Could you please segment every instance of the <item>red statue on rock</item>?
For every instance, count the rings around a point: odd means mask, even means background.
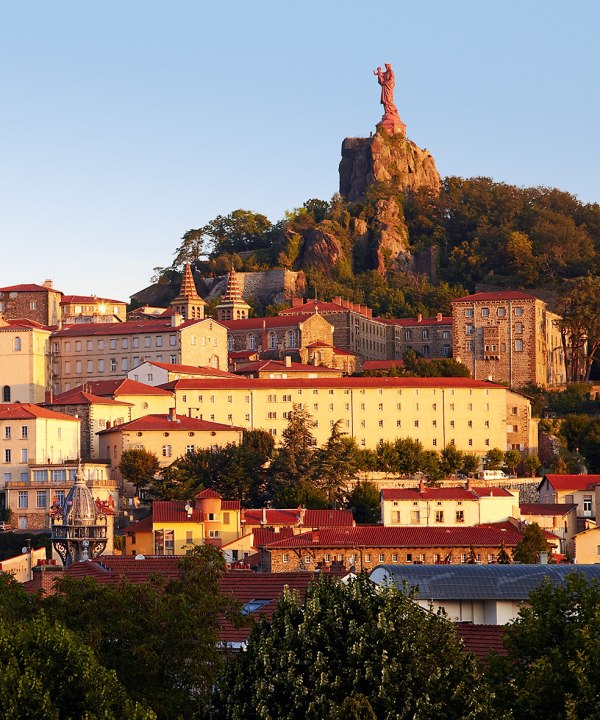
[[[406,126],[402,121],[399,116],[398,110],[394,102],[395,75],[390,64],[386,64],[384,72],[379,66],[374,72],[378,79],[378,82],[381,87],[381,103],[384,107],[384,114],[381,121],[376,127],[383,127],[390,135],[399,134],[406,135]]]

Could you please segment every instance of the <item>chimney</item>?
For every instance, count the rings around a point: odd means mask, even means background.
[[[177,422],[176,409],[175,407],[171,407],[170,409],[169,407],[168,417],[168,421],[173,422]]]
[[[304,524],[304,519],[306,510],[300,505],[298,508],[298,516],[297,514],[298,522],[298,526],[303,526]]]
[[[341,296],[337,296],[333,298],[332,301],[333,304],[342,305],[342,300]]]
[[[53,287],[53,281],[50,279],[46,279],[43,283],[43,287],[50,289],[54,288]]]
[[[421,322],[422,320],[422,315],[423,314],[419,313],[417,315],[417,322]]]
[[[471,491],[472,489],[472,481],[470,477],[468,477],[466,483],[466,489],[467,491]]]
[[[318,530],[316,530],[312,532],[312,534],[311,541],[314,543],[319,543],[320,541],[320,536]]]
[[[436,315],[436,321],[441,322],[442,320],[442,313],[438,312]]]
[[[297,307],[298,307],[304,304],[304,299],[302,298],[293,297],[292,300],[292,308]]]
[[[263,507],[262,510],[261,521],[261,525],[263,525],[263,526],[267,524],[267,511],[265,507]]]
[[[284,358],[284,365],[286,368],[290,368],[292,364],[292,360],[290,355],[285,355]]]
[[[419,492],[422,493],[426,490],[425,489],[424,481],[421,479],[419,482]]]

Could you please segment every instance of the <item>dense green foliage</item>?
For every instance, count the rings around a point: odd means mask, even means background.
[[[158,458],[155,454],[147,450],[138,448],[134,448],[123,451],[121,459],[118,467],[125,481],[132,483],[136,488],[137,492],[151,483],[160,466]]]
[[[600,718],[598,699],[600,692],[600,665],[597,661],[597,650],[600,637],[600,587],[574,572],[562,586],[553,586],[547,581],[530,594],[530,606],[521,608],[518,619],[509,626],[504,643],[508,653],[506,657],[496,657],[490,667],[489,678],[495,689],[498,716],[505,714],[515,720],[592,720]]]
[[[287,592],[280,601],[270,624],[261,620],[253,629],[246,652],[239,654],[228,666],[219,686],[215,717],[230,720],[258,719],[263,720],[374,718],[382,720],[459,718],[463,720],[493,717],[489,709],[491,695],[480,679],[473,659],[463,651],[450,622],[440,615],[421,609],[401,591],[392,586],[380,589],[363,574],[346,584],[323,578],[308,589],[304,606],[294,593]]]
[[[525,564],[534,564],[540,562],[540,553],[545,552],[550,556],[551,552],[551,548],[541,527],[536,523],[528,523],[525,527],[522,538],[517,544],[513,552],[513,561]]]
[[[142,703],[134,703],[130,698],[114,672],[103,667],[91,649],[75,634],[41,616],[27,622],[12,623],[9,627],[0,621],[0,704],[3,719],[12,720],[57,720],[73,718],[86,718],[90,720],[151,720],[157,716]]]
[[[23,623],[23,634],[15,636],[15,652],[20,659],[19,642],[31,650],[39,646],[29,662],[21,658],[13,671],[6,689],[0,685],[10,703],[20,687],[15,680],[17,669],[22,667],[32,683],[32,698],[42,700],[46,690],[40,687],[44,673],[48,672],[47,684],[52,700],[61,706],[57,717],[86,717],[84,712],[72,703],[71,693],[81,688],[81,701],[90,697],[92,717],[106,717],[98,708],[104,707],[107,718],[154,717],[150,714],[134,714],[135,702],[149,705],[161,720],[205,717],[214,683],[221,670],[224,658],[217,645],[220,619],[224,614],[236,622],[241,619],[232,600],[220,593],[218,581],[226,566],[220,552],[212,546],[202,546],[180,559],[180,576],[171,580],[157,577],[143,583],[100,584],[91,578],[79,580],[64,576],[58,583],[58,593],[47,597],[27,595],[19,585],[0,574],[0,668],[4,657],[8,662],[12,630]],[[61,689],[61,669],[68,680]],[[47,717],[25,713],[13,717]],[[38,627],[30,624],[38,617],[42,618]],[[5,707],[0,694],[0,707]]]

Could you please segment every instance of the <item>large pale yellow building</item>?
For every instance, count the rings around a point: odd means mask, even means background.
[[[72,324],[52,334],[52,384],[54,393],[58,394],[88,382],[125,377],[129,371],[147,361],[152,361],[227,369],[227,329],[213,319],[196,319],[184,320],[179,313],[172,313],[154,320],[111,323]]]
[[[375,448],[378,442],[408,437],[420,440],[426,449],[440,450],[452,442],[458,449],[483,456],[492,448],[508,449],[508,415],[512,433],[519,414],[512,415],[512,408],[530,404],[528,398],[509,391],[504,386],[463,378],[384,378],[367,378],[209,379],[181,379],[162,386],[174,393],[178,414],[250,429],[264,429],[280,440],[294,405],[301,405],[311,414],[316,423],[313,433],[318,445],[325,443],[335,423],[340,420],[343,431],[353,437],[361,447]]]
[[[0,401],[5,402],[38,403],[44,401],[46,390],[49,386],[49,357],[48,357],[50,330],[36,322],[25,320],[4,320],[0,314]]]

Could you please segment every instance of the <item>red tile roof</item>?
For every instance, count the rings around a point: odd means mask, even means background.
[[[36,284],[18,284],[13,286],[0,287],[0,292],[58,292],[62,295],[63,294],[51,287],[48,287]]]
[[[319,348],[319,347],[332,349],[334,355],[349,356],[355,356],[358,354],[342,349],[338,348],[329,343],[319,340],[318,340],[311,343],[306,346],[308,348]]]
[[[336,370],[333,368],[325,367],[293,362],[287,366],[284,361],[276,360],[261,360],[253,362],[245,363],[238,368],[237,373],[256,372],[287,372],[291,373],[300,372],[331,372]],[[231,377],[235,377],[235,375],[228,375]]]
[[[255,350],[244,350],[242,351],[229,351],[228,355],[230,360],[244,359],[249,358],[254,356],[259,357],[259,351]]]
[[[26,330],[35,329],[44,330],[50,332],[51,328],[38,322],[25,318],[21,318],[17,319],[14,318],[6,320],[7,325],[1,325],[0,330],[16,329],[15,328]]]
[[[275,316],[263,317],[234,320],[223,320],[219,322],[229,330],[234,331],[252,331],[259,332],[265,329],[288,327],[297,327],[298,323],[303,319]]]
[[[536,297],[520,291],[512,291],[485,292],[481,292],[455,299],[451,302],[469,302],[488,301],[523,300],[536,300]]]
[[[368,548],[401,547],[468,547],[472,545],[479,547],[498,547],[503,543],[507,546],[515,546],[523,536],[512,525],[510,529],[486,526],[462,527],[405,527],[359,526],[354,528],[338,529],[327,528],[300,534],[288,539],[281,540],[268,546],[268,550],[277,549],[313,547],[323,548],[364,547]]]
[[[390,488],[382,489],[382,493],[384,501],[405,500],[415,501],[420,500],[456,500],[477,501],[482,497],[512,497],[511,493],[505,489],[494,487],[474,487],[468,490],[464,487],[442,487],[436,488],[424,487],[422,491],[418,488]]]
[[[133,523],[125,527],[123,531],[126,533],[151,533],[153,528],[153,517],[151,513],[144,518]]]
[[[314,510],[308,509],[304,511],[303,526],[307,528],[334,527],[353,527],[355,523],[351,510]],[[274,525],[295,526],[299,524],[300,511],[297,507],[293,509],[265,509],[266,519],[266,525]],[[246,509],[243,514],[242,523],[248,526],[261,524],[264,509]]]
[[[320,378],[240,378],[228,379],[226,383],[215,379],[202,379],[192,378],[175,380],[159,386],[164,389],[175,390],[201,390],[229,388],[233,389],[290,388],[346,388],[350,389],[373,388],[467,388],[478,389],[482,388],[502,390],[507,389],[503,386],[486,381],[474,380],[469,378],[435,377],[368,377]]]
[[[577,508],[577,504],[553,503],[520,503],[520,509],[521,515],[560,516],[566,515]]]
[[[126,302],[124,301],[95,296],[71,295],[64,295],[61,299],[61,305],[78,303],[85,304],[104,304],[108,303],[113,304],[126,304]]]
[[[171,326],[171,318],[159,318],[150,320],[134,320],[117,323],[113,322],[103,323],[77,323],[66,326],[54,333],[54,337],[102,336],[113,335],[126,335],[138,333],[162,333],[171,331],[174,333],[182,329],[205,321],[195,319],[185,320],[175,327]],[[220,324],[214,321],[215,324]]]
[[[506,655],[507,651],[503,644],[503,637],[506,632],[506,627],[502,625],[488,625],[468,623],[456,623],[454,626],[457,634],[463,642],[465,648],[475,656],[478,660],[485,660],[491,651],[495,651],[500,655]]]
[[[137,395],[143,396],[146,395],[171,396],[170,392],[159,387],[149,385],[133,380],[126,378],[117,378],[119,379],[88,382],[84,385],[79,387],[86,388],[94,394],[102,396]]]
[[[195,499],[202,499],[209,498],[216,499],[220,499],[223,497],[219,493],[214,490],[210,488],[207,488],[195,495]]]
[[[84,391],[83,386],[79,386],[54,397],[52,401],[44,403],[45,406],[60,405],[90,405],[95,404],[120,406],[127,407],[133,407],[132,403],[128,403],[115,400],[109,397],[97,395]]]
[[[226,371],[214,368],[208,367],[184,365],[185,364],[172,364],[153,361],[148,361],[148,364],[152,365],[173,373],[183,373],[201,376],[218,377],[224,378],[236,376]]]
[[[186,522],[195,522],[199,523],[204,522],[203,512],[197,509],[192,506],[191,517],[188,517],[188,512],[185,510],[187,503],[183,501],[155,501],[153,504],[153,523]],[[221,510],[226,511],[233,511],[240,510],[240,502],[237,500],[223,500],[221,504]]]
[[[577,490],[592,490],[598,484],[600,484],[600,474],[591,474],[587,475],[575,474],[546,474],[541,484],[546,480],[551,484],[554,489],[558,491]]]
[[[42,419],[50,419],[74,422],[79,422],[79,419],[67,414],[50,410],[44,407],[28,403],[0,403],[0,420],[19,420]]]
[[[355,304],[349,303],[350,307],[345,307],[341,304],[326,301],[310,300],[302,304],[286,308],[279,311],[279,315],[292,315],[313,314],[317,312],[323,314],[334,313],[359,312],[358,308],[361,307],[366,310],[366,306],[360,306]]]
[[[150,414],[119,425],[116,425],[101,431],[97,434],[106,434],[114,432],[129,431],[169,431],[174,432],[185,431],[208,432],[219,432],[236,430],[241,431],[239,427],[189,417],[185,415],[177,415],[175,420],[171,420],[169,414]]]

